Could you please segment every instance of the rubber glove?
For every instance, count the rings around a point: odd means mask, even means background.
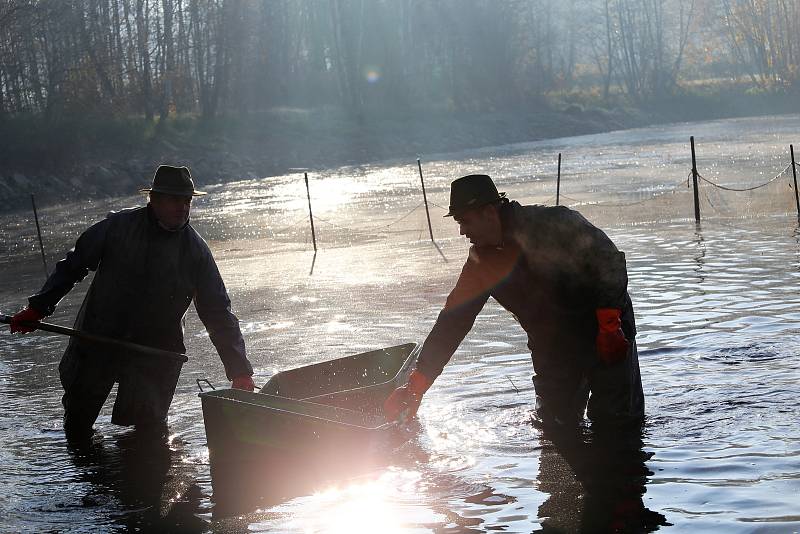
[[[598,331],[596,339],[596,351],[599,359],[607,365],[611,365],[619,362],[625,359],[627,355],[629,344],[621,327],[621,310],[614,308],[603,308],[595,310],[598,323]]]
[[[255,388],[254,381],[250,375],[241,375],[233,378],[232,384],[232,388],[239,389],[252,392]]]
[[[421,372],[415,369],[410,373],[408,381],[405,385],[398,388],[388,397],[384,403],[384,413],[387,420],[397,420],[401,418],[408,418],[412,417],[416,414],[424,394],[432,384],[434,382]]]
[[[21,324],[22,323],[34,321],[39,321],[45,317],[45,316],[33,308],[26,307],[15,314],[11,319],[10,328],[11,333],[30,333],[37,329],[35,326],[29,326]]]

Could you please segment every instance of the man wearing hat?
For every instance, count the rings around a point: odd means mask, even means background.
[[[228,377],[236,388],[253,391],[252,371],[236,316],[231,311],[229,297],[209,247],[188,221],[192,197],[206,194],[196,190],[188,168],[160,165],[150,187],[139,191],[150,194],[147,206],[114,212],[85,231],[55,269],[39,292],[29,298],[29,305],[13,317],[10,331],[24,333],[34,330],[26,322],[39,320],[53,313],[58,302],[91,271],[96,271],[75,322],[76,328],[94,334],[184,354],[183,320],[190,303],[194,301],[197,312],[219,354]],[[115,382],[119,384],[112,416],[113,424],[160,430],[165,428],[168,410],[179,376],[181,364],[125,351],[111,351],[106,347],[72,338],[58,367],[63,388],[64,424],[67,438],[86,438]]]
[[[460,276],[422,347],[416,366],[407,383],[392,394],[383,406],[388,417],[395,418],[415,414],[423,395],[440,373],[472,326],[476,317],[490,296],[513,314],[527,333],[533,360],[537,413],[543,424],[561,426],[581,421],[586,410],[592,422],[612,424],[640,423],[644,416],[644,402],[636,348],[633,308],[628,293],[625,257],[605,234],[577,212],[562,206],[523,206],[499,193],[488,175],[468,175],[452,182],[449,212],[472,245]]]

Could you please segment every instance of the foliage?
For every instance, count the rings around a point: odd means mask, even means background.
[[[275,0],[256,2],[229,0],[7,0],[0,5],[0,117],[31,114],[45,118],[51,125],[86,113],[99,117],[143,116],[145,121],[195,115],[208,119],[218,114],[243,116],[275,108],[337,108],[357,118],[376,114],[441,111],[452,112],[487,112],[524,107],[535,110],[551,93],[596,92],[610,102],[620,91],[638,103],[679,93],[681,84],[691,78],[746,75],[760,87],[797,87],[800,56],[800,5],[787,0],[399,0]]]

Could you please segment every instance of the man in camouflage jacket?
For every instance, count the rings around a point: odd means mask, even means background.
[[[406,384],[394,392],[385,403],[385,410],[389,418],[415,414],[423,395],[440,373],[472,326],[490,295],[514,315],[528,335],[528,345],[532,353],[538,416],[544,424],[569,424],[582,419],[588,403],[588,417],[595,422],[615,424],[642,422],[644,414],[644,402],[635,339],[636,332],[632,305],[628,294],[625,258],[606,235],[577,212],[566,207],[524,206],[507,200],[487,175],[468,175],[453,182],[449,216],[453,216],[461,231],[473,244],[460,276],[433,328],[424,343],[415,369]]]

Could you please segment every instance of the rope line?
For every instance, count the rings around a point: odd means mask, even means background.
[[[314,220],[322,222],[339,229],[344,230],[350,230],[350,228],[338,225],[324,218],[317,216]]]
[[[787,173],[788,170],[792,168],[791,162],[778,174],[766,182],[762,183],[762,184],[746,188],[736,188],[720,185],[704,177],[698,171],[697,176],[703,181],[717,188],[728,191],[737,192],[743,192],[752,191],[766,186],[775,181]]]
[[[624,191],[615,195],[617,200],[623,200],[628,197],[647,194],[647,198],[642,198],[628,202],[619,202],[587,199],[582,201],[564,194],[559,195],[560,203],[580,206],[606,208],[625,208],[640,205],[661,199],[666,195],[673,195],[683,189],[684,179],[675,183],[659,185],[657,190],[647,192],[643,191]],[[791,174],[795,164],[790,162],[777,174],[763,183],[747,187],[735,187],[719,184],[696,171],[690,170],[685,180],[685,187],[690,189],[693,176],[716,189],[731,192],[750,192],[766,187],[788,174],[789,190],[795,190]],[[350,226],[335,223],[326,218],[316,216],[315,219],[329,226],[358,235],[387,229],[409,218],[425,204],[421,202],[390,222],[363,226]],[[710,189],[703,188],[703,198],[717,216],[730,217],[725,212],[737,209],[730,197],[718,193],[709,195]],[[277,238],[288,235],[298,238],[297,231],[290,232],[304,221],[308,221],[309,215],[304,214],[288,225],[275,229],[265,228],[268,237]],[[0,206],[9,205],[18,199],[22,201],[30,198],[31,193],[20,193],[0,198]],[[406,230],[405,227],[385,234],[389,234],[419,231],[420,240],[426,229],[424,220],[420,220],[419,226]],[[744,198],[744,210],[748,211],[756,202],[756,196]],[[554,194],[539,202],[543,205],[555,205],[556,194]],[[587,197],[609,194],[599,189],[592,191],[584,191]],[[428,200],[428,205],[448,213],[449,208]],[[44,192],[36,193],[36,199],[45,198],[58,200],[58,194],[53,197]],[[343,223],[371,222],[365,219],[347,218]],[[310,242],[311,236],[305,231],[303,235],[306,243]],[[40,211],[53,206],[40,206]],[[548,189],[544,189],[538,193],[545,194]],[[738,227],[717,223],[732,228]],[[669,208],[673,206],[664,204]],[[773,190],[770,194],[777,193]]]
[[[274,235],[282,233],[297,225],[302,221],[308,217],[304,215],[296,220],[296,221],[287,226],[284,227],[276,230],[272,230],[272,235]]]
[[[326,219],[317,216],[315,219],[319,220],[336,228],[343,230],[348,230],[369,231],[386,228],[390,227],[400,222],[408,217],[421,207],[424,203],[420,203],[403,215],[392,221],[387,224],[367,227],[352,228],[338,225]]]
[[[380,227],[381,228],[387,228],[396,224],[408,217],[417,210],[424,205],[422,204],[424,203],[419,203],[418,205],[413,208],[408,212],[404,215],[393,221]]]
[[[612,207],[626,207],[638,205],[658,199],[666,195],[675,193],[678,189],[678,187],[683,185],[683,180],[672,184],[671,189],[664,191],[641,200],[625,203],[615,203],[599,201],[594,202],[588,201],[583,201],[561,194],[560,197],[580,204],[593,206]]]

